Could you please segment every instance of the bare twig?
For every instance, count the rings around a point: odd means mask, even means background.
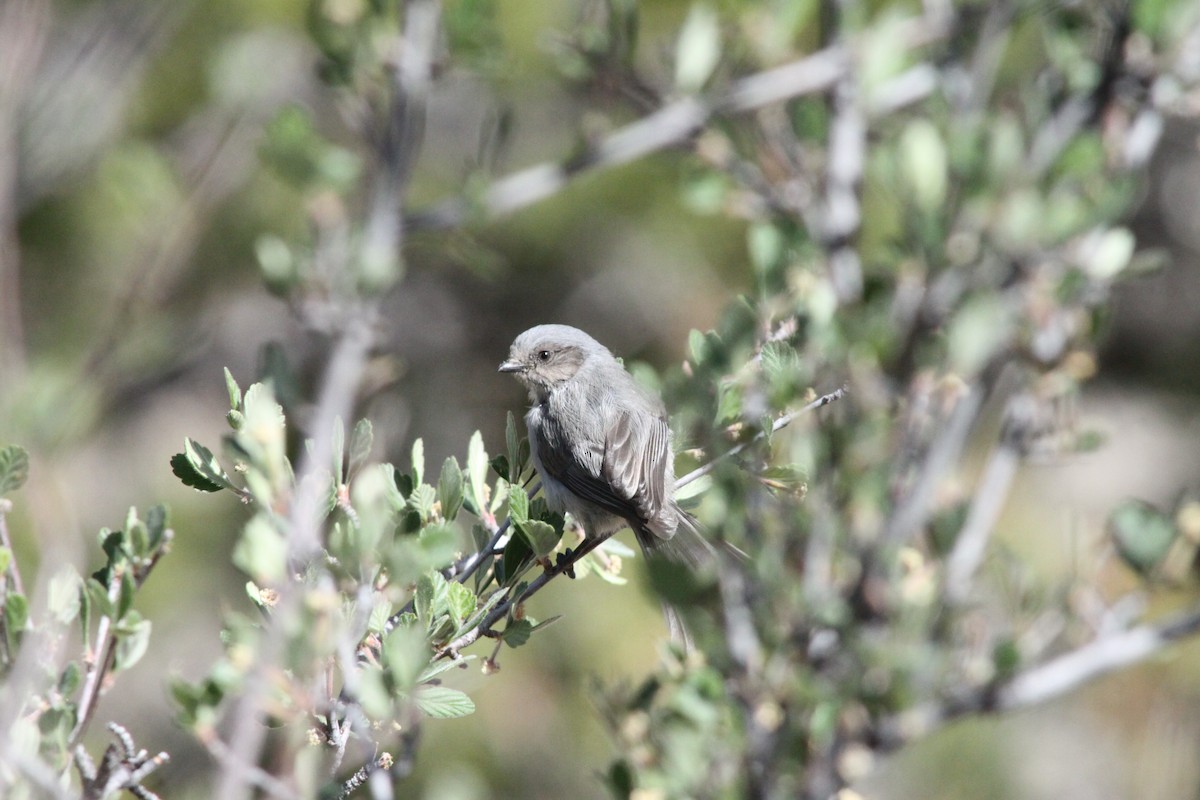
[[[924,460],[924,466],[915,484],[891,516],[882,536],[883,543],[887,546],[894,546],[907,542],[924,522],[938,482],[957,459],[964,446],[972,425],[982,405],[984,392],[981,387],[974,387],[959,399],[948,421],[930,448]]]
[[[973,578],[985,554],[987,542],[995,526],[1022,458],[1039,432],[1040,409],[1038,400],[1031,392],[1021,392],[1011,397],[1006,405],[999,443],[986,463],[965,522],[946,561],[944,596],[949,605],[957,605],[966,599]]]
[[[736,446],[676,480],[675,486],[677,490],[712,472],[722,460],[735,456],[742,452],[748,447],[758,442],[766,435],[761,431],[751,439]],[[814,410],[825,406],[842,398],[847,392],[847,388],[843,387],[831,393],[822,396],[795,411],[787,413],[775,420],[771,429],[771,433],[776,432],[790,424],[797,418]]]
[[[974,576],[984,556],[988,539],[1001,512],[1020,463],[1020,452],[1009,443],[1002,443],[991,454],[985,466],[964,524],[946,561],[944,592],[946,601],[953,605],[960,604],[967,596]]]
[[[1200,605],[1159,623],[1145,625],[1103,636],[1070,652],[1023,671],[998,685],[989,684],[958,698],[921,705],[885,722],[879,731],[882,744],[890,750],[915,739],[923,737],[959,717],[980,712],[1001,713],[1042,704],[1054,698],[1063,696],[1102,676],[1147,660],[1175,642],[1200,632]]]
[[[392,758],[389,754],[385,753],[374,760],[364,765],[342,784],[340,792],[337,796],[340,800],[347,797],[368,780],[375,771],[391,769],[392,763]]]
[[[90,648],[83,688],[77,706],[78,710],[76,723],[68,739],[69,746],[77,743],[85,731],[95,709],[104,679],[115,657],[116,637],[111,631],[114,620],[108,614],[101,616],[98,624],[94,645]],[[109,577],[108,600],[110,607],[116,607],[122,584],[122,574],[120,569],[115,569]],[[83,646],[89,647],[86,641]]]
[[[126,790],[142,800],[158,800],[158,796],[141,786],[141,782],[169,759],[169,755],[163,751],[152,757],[146,750],[137,748],[129,732],[123,726],[112,722],[107,727],[117,741],[108,745],[98,769],[81,745],[74,750],[75,763],[81,777],[83,800],[106,800]]]
[[[862,213],[859,193],[865,167],[867,126],[866,117],[859,95],[859,83],[856,66],[851,59],[832,88],[830,103],[832,118],[829,129],[827,164],[825,179],[825,201],[819,233],[828,251],[829,275],[839,298],[845,303],[856,299],[862,292],[862,268],[854,241],[861,225]],[[844,18],[852,15],[851,0],[838,0],[836,4],[839,43],[849,37]]]
[[[213,732],[199,737],[206,750],[222,767],[225,774],[237,773],[242,780],[261,789],[268,795],[279,800],[295,800],[297,793],[286,784],[266,771],[231,751],[230,747]]]
[[[794,62],[744,78],[736,82],[724,96],[712,101],[690,96],[675,101],[603,138],[589,153],[566,164],[544,163],[516,172],[491,184],[477,200],[451,199],[428,210],[409,215],[410,224],[425,228],[454,228],[479,215],[488,218],[503,216],[527,207],[560,191],[575,177],[581,174],[622,165],[663,149],[686,141],[697,133],[714,115],[749,111],[774,103],[827,90],[843,73],[846,56],[840,48],[830,48]]]
[[[605,540],[604,539],[587,539],[567,557],[563,558],[554,568],[544,570],[537,578],[533,580],[519,596],[510,591],[509,595],[494,607],[490,613],[474,627],[445,646],[434,655],[435,660],[449,657],[454,659],[460,650],[477,641],[480,637],[492,634],[492,627],[513,608],[527,601],[560,574],[569,573],[574,565]]]

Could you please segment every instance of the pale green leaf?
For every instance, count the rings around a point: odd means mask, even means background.
[[[475,705],[468,695],[458,690],[442,686],[423,685],[418,687],[413,694],[413,699],[419,709],[429,717],[442,719],[463,717],[472,714],[475,710]]]
[[[477,429],[471,437],[468,448],[467,471],[470,484],[471,495],[474,501],[476,510],[481,513],[487,508],[485,496],[486,492],[488,468],[488,455],[484,447],[481,433]]]
[[[29,460],[27,450],[17,445],[10,445],[0,448],[0,496],[19,488],[28,480],[29,467]]]
[[[721,43],[719,21],[716,11],[707,4],[700,3],[692,6],[682,26],[676,47],[675,85],[681,92],[692,93],[699,91],[709,79],[720,60],[722,50]]]

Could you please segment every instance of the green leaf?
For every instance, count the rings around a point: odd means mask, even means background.
[[[509,515],[514,524],[518,524],[525,521],[529,518],[529,508],[530,504],[527,492],[523,487],[514,484],[510,486],[509,493]]]
[[[1144,575],[1152,573],[1165,559],[1178,533],[1173,521],[1165,514],[1149,504],[1139,500],[1128,500],[1115,509],[1108,519],[1108,527],[1120,557],[1134,570]]]
[[[454,527],[447,525],[433,525],[425,528],[418,534],[418,541],[423,557],[423,564],[426,569],[439,570],[449,565],[458,556],[460,549],[459,533]]]
[[[19,488],[28,480],[29,464],[28,452],[23,448],[17,445],[8,445],[0,450],[0,496]]]
[[[146,557],[149,553],[149,533],[145,523],[140,520],[135,518],[131,523],[127,523],[126,530],[128,545],[131,555],[140,558]]]
[[[239,410],[242,402],[242,393],[237,383],[228,367],[224,367],[224,373],[225,381],[229,399],[231,410]]]
[[[426,715],[432,718],[446,719],[463,717],[474,713],[475,705],[468,695],[458,690],[442,686],[425,685],[417,687],[413,694],[413,699],[418,708]]]
[[[434,620],[447,613],[447,605],[449,598],[449,586],[447,581],[440,573],[433,571],[422,576],[418,582],[414,602],[414,608],[419,618],[427,626]]]
[[[385,631],[387,622],[391,616],[393,608],[392,604],[382,592],[376,592],[373,602],[372,610],[369,616],[367,626],[369,631],[376,634],[380,634]]]
[[[561,530],[556,531],[554,526],[539,520],[526,520],[514,523],[518,530],[528,541],[532,552],[538,557],[544,557],[555,549],[561,538]]]
[[[271,585],[279,582],[285,577],[288,547],[286,539],[265,514],[259,513],[248,522],[234,549],[232,556],[234,564],[260,583]]]
[[[389,718],[393,716],[392,698],[385,680],[383,671],[377,667],[370,665],[360,672],[358,690],[358,700],[368,718],[377,720]]]
[[[948,159],[945,144],[938,129],[926,119],[917,119],[908,125],[901,135],[899,145],[899,163],[913,200],[919,208],[929,213],[935,213],[944,203],[948,185]]]
[[[383,666],[390,673],[397,691],[406,692],[416,685],[418,678],[427,668],[431,655],[430,648],[423,629],[409,626],[399,626],[386,635],[383,644]]]
[[[503,478],[498,478],[495,486],[495,490],[491,499],[489,511],[494,514],[503,506],[508,502],[511,484]]]
[[[490,464],[491,469],[502,479],[508,480],[510,476],[510,471],[508,457],[502,454],[491,459]]]
[[[167,508],[161,504],[150,507],[147,511],[145,522],[148,535],[148,543],[150,550],[156,551],[165,541],[169,517]]]
[[[791,464],[770,466],[759,473],[759,477],[771,488],[778,490],[797,493],[801,495],[807,490],[807,476],[805,472],[799,465]]]
[[[455,457],[451,456],[444,461],[438,484],[438,500],[440,504],[442,518],[448,521],[454,520],[462,506],[464,494],[464,486],[463,475]]]
[[[402,498],[407,499],[413,491],[415,484],[411,475],[399,472],[394,466],[388,465],[392,469],[396,488]]]
[[[1005,638],[995,644],[993,648],[993,660],[996,680],[1006,680],[1014,676],[1021,664],[1020,648],[1016,642],[1010,638]]]
[[[427,521],[432,515],[434,505],[437,500],[437,491],[429,484],[422,483],[414,488],[408,498],[408,504],[419,514],[422,521]]]
[[[685,93],[693,93],[699,91],[709,79],[720,60],[722,47],[719,22],[716,11],[706,4],[697,4],[692,6],[681,28],[676,48],[675,69],[675,84],[678,90]]]
[[[534,555],[526,536],[516,535],[510,537],[500,561],[497,565],[498,579],[502,585],[509,585],[519,577],[529,563],[533,563]]]
[[[144,656],[148,648],[152,625],[150,620],[139,619],[132,624],[123,624],[117,627],[117,639],[113,671],[117,672],[130,668]]]
[[[471,437],[468,448],[467,471],[470,485],[471,495],[475,502],[475,507],[480,515],[487,509],[486,499],[487,475],[489,466],[488,461],[488,455],[484,447],[481,433],[477,429]]]
[[[506,645],[512,648],[518,647],[526,643],[532,634],[535,625],[528,619],[520,619],[512,622],[507,626],[502,635],[502,639]]]
[[[343,420],[339,417],[335,417],[332,428],[331,465],[336,486],[345,483],[344,477],[345,439],[345,432]]]
[[[477,596],[463,584],[455,582],[449,584],[448,591],[447,606],[455,628],[459,630],[474,611],[477,603]]]
[[[413,442],[411,458],[414,484],[422,484],[425,464],[423,440],[419,438]]]
[[[418,677],[416,682],[419,684],[424,684],[429,682],[438,675],[451,669],[460,668],[464,667],[466,662],[474,660],[476,656],[468,655],[456,660],[444,660],[430,664],[424,669]]]
[[[174,473],[184,484],[200,491],[213,492],[226,488],[236,489],[229,477],[211,451],[191,438],[185,438],[185,451],[173,457],[170,462]]]
[[[1010,308],[997,296],[986,294],[968,299],[955,314],[948,326],[948,347],[952,368],[963,377],[973,376],[988,363],[1005,344],[1013,333],[1013,322]]]
[[[1114,279],[1130,264],[1136,247],[1135,237],[1127,228],[1117,227],[1101,233],[1097,233],[1087,239],[1081,249],[1085,251],[1082,256],[1083,266],[1092,277],[1098,280],[1107,281]]]
[[[269,383],[257,382],[248,387],[243,397],[244,412],[247,419],[252,424],[259,424],[282,433],[286,422],[282,406],[277,401],[273,387]]]
[[[123,620],[131,610],[136,588],[132,573],[130,571],[126,571],[122,574],[115,616],[117,620]]]
[[[751,225],[747,232],[747,247],[751,262],[759,274],[771,274],[778,268],[785,254],[786,242],[783,234],[776,225],[768,222],[758,222]],[[692,331],[689,340],[694,360],[698,357],[703,349],[703,338],[699,331]]]
[[[55,573],[48,583],[47,598],[48,611],[58,624],[66,625],[74,621],[79,614],[80,610],[83,585],[81,577],[71,564],[63,564]]]
[[[10,651],[15,651],[19,644],[19,640],[24,631],[28,621],[28,600],[24,595],[11,590],[5,595],[4,604],[5,630],[7,634]]]
[[[61,674],[57,683],[58,692],[65,697],[69,697],[77,691],[82,683],[82,670],[78,662],[72,661],[66,665]]]
[[[347,476],[348,480],[352,479],[367,462],[370,456],[373,444],[373,425],[368,419],[361,419],[356,424],[352,433],[349,452],[349,467]]]

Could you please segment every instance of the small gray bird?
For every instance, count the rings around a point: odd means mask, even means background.
[[[710,560],[713,549],[698,533],[694,519],[674,501],[675,479],[669,422],[662,401],[638,385],[606,347],[579,329],[563,325],[540,325],[518,335],[499,371],[514,374],[530,391],[531,407],[525,418],[534,462],[549,506],[556,511],[568,511],[582,527],[590,544],[630,526],[647,555],[658,555],[696,567]],[[673,634],[687,640],[673,613],[667,613]]]

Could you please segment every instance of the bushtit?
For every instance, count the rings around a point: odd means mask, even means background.
[[[591,544],[629,526],[647,555],[661,555],[673,561],[696,566],[710,559],[712,548],[699,534],[694,521],[674,500],[674,465],[668,418],[661,400],[638,385],[609,350],[581,330],[566,325],[540,325],[518,335],[499,371],[513,374],[529,389],[532,406],[525,417],[532,458],[551,509],[570,512]],[[673,634],[679,621],[668,614]]]

